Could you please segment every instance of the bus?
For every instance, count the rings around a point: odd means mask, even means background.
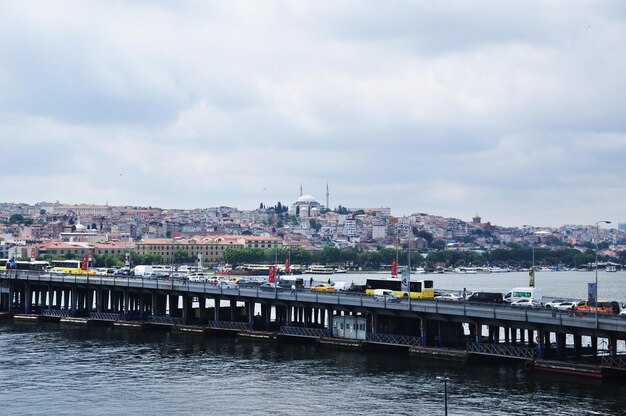
[[[97,272],[94,270],[83,270],[81,266],[81,260],[52,260],[50,272],[60,272],[70,274],[94,274]]]
[[[15,262],[15,267],[11,266],[10,260],[6,259],[0,259],[0,269],[15,270],[13,269],[28,271],[42,272],[47,271],[50,265],[47,261],[19,261],[19,260]]]
[[[368,295],[374,295],[374,291],[377,289],[388,289],[394,291],[399,296],[408,297],[407,292],[402,290],[400,278],[382,277],[376,278],[368,278],[366,281],[366,286],[365,293]],[[434,298],[434,284],[433,280],[410,280],[410,298],[417,298],[430,299]]]

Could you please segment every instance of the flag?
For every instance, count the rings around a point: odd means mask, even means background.
[[[269,273],[268,282],[271,283],[275,283],[276,279],[276,266],[270,266],[269,269]]]
[[[285,262],[285,273],[288,274],[290,273],[290,262],[288,257]]]
[[[591,306],[596,307],[597,305],[597,287],[596,283],[588,283],[588,305]]]
[[[405,292],[409,292],[409,286],[410,276],[409,271],[406,270],[402,272],[401,276],[401,291]]]
[[[88,261],[91,262],[93,258],[93,252],[91,248],[89,249],[88,250]]]
[[[534,269],[531,267],[529,270],[529,287],[534,287],[535,285],[535,276]]]
[[[31,248],[31,261],[35,261],[36,257],[35,252],[35,248],[33,248],[35,247]]]
[[[391,276],[395,278],[396,276],[397,278],[397,264],[396,260],[393,260],[391,264]]]
[[[86,256],[83,256],[81,262],[81,269],[84,271],[86,271],[88,267],[88,261]]]

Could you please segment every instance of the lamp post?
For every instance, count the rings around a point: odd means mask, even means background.
[[[447,383],[449,380],[449,378],[444,376],[437,376],[436,379],[444,382],[444,415],[446,416],[448,415],[447,396]]]
[[[596,296],[595,303],[595,318],[596,328],[598,328],[598,270],[598,255],[599,247],[598,249],[599,227],[600,223],[610,224],[610,221],[603,220],[595,222],[596,230],[596,238],[594,239],[595,245],[595,298]]]

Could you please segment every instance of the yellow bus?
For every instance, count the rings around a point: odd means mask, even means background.
[[[401,282],[402,278],[380,277],[366,279],[366,288],[365,293],[368,295],[374,295],[374,290],[379,289],[388,289],[394,291],[398,296],[405,297],[409,296],[407,292],[402,290]],[[434,285],[433,280],[417,280],[419,281],[410,280],[410,298],[417,298],[430,299],[434,298]]]
[[[96,270],[83,270],[81,266],[81,260],[52,260],[50,272],[60,272],[70,274],[96,274]]]

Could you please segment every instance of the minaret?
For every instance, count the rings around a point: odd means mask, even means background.
[[[326,191],[326,208],[329,209],[330,209],[329,206],[329,189],[328,184],[327,182]]]
[[[303,195],[302,184],[300,186],[300,196],[302,196]]]

